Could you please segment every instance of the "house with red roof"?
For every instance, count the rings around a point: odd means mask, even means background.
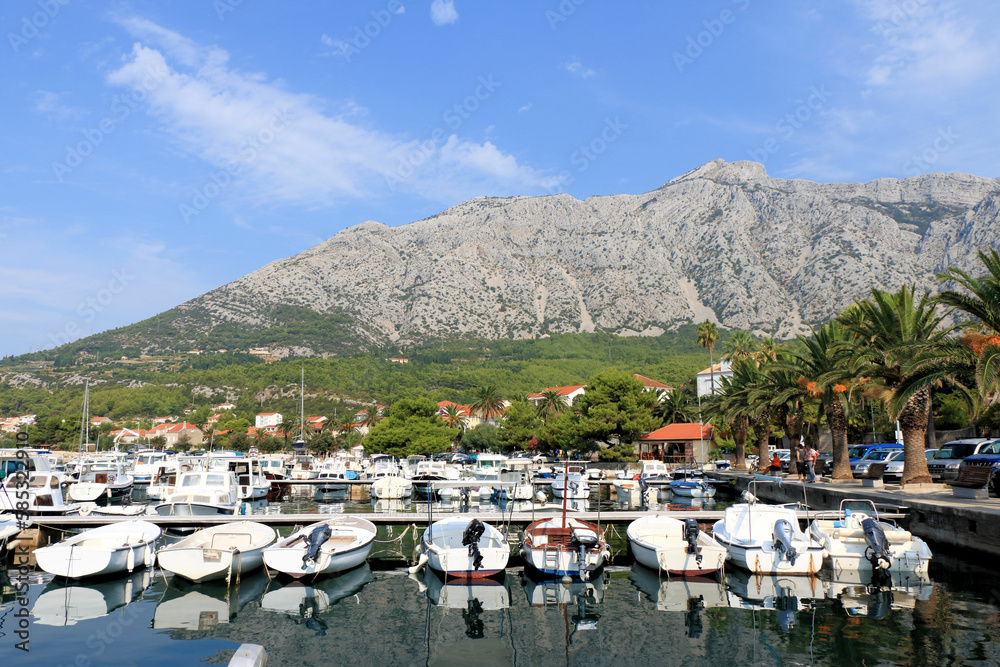
[[[731,364],[725,360],[709,368],[702,370],[696,375],[697,393],[699,397],[719,392],[721,389],[721,378],[726,377],[732,377],[732,371]]]
[[[160,436],[165,437],[165,446],[170,447],[176,446],[182,439],[186,439],[187,443],[193,446],[199,445],[203,442],[204,436],[203,432],[195,425],[185,422],[180,423],[160,424],[146,432],[149,438],[154,438]]]
[[[555,391],[568,405],[572,405],[576,398],[585,394],[585,385],[573,385],[575,386],[557,387],[553,387],[542,390],[541,392],[529,394],[526,398],[537,405],[543,399],[546,392]]]
[[[640,460],[660,460],[670,463],[706,463],[711,444],[712,428],[711,424],[674,423],[655,430],[639,438],[637,443]]]
[[[277,426],[283,423],[283,415],[271,412],[273,413],[260,413],[255,416],[255,426],[259,429],[263,429],[268,432],[273,433],[277,431]]]
[[[111,419],[107,417],[102,416],[100,417],[94,417],[90,419],[91,425],[96,426],[100,426],[104,424],[108,424],[113,423]]]

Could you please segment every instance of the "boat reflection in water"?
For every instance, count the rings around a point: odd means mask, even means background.
[[[661,572],[646,567],[638,563],[633,563],[629,578],[634,586],[643,593],[655,604],[658,611],[684,613],[688,637],[695,639],[700,637],[704,626],[701,615],[702,611],[708,608],[731,606],[724,583],[714,576],[686,577],[669,577]]]
[[[756,574],[734,568],[726,572],[725,580],[729,593],[730,607],[752,610],[772,610],[776,612],[779,624],[786,633],[795,625],[796,611],[814,609],[817,600],[826,598],[828,583],[815,576],[804,575]]]
[[[392,499],[379,499],[371,498],[372,511],[376,513],[399,512],[409,511],[412,505],[412,498]]]
[[[250,576],[243,576],[238,583],[234,582],[228,586],[224,580],[213,581],[195,584],[180,577],[172,577],[166,590],[157,605],[153,618],[153,629],[176,629],[196,631],[212,630],[216,625],[230,623],[248,603],[261,595],[269,581],[265,573],[259,571]]]
[[[425,592],[429,600],[436,606],[454,609],[475,609],[479,612],[505,609],[510,606],[510,596],[502,574],[492,578],[466,579],[450,579],[446,582],[441,574],[430,568],[425,568],[418,574],[410,575],[418,584],[420,592]]]
[[[834,574],[834,580],[828,583],[827,597],[839,599],[847,615],[854,617],[864,616],[876,620],[884,619],[892,609],[914,609],[917,601],[928,601],[934,585],[929,578],[914,573],[878,571],[872,572],[844,571]]]
[[[295,580],[283,586],[275,579],[270,582],[261,600],[261,610],[288,615],[315,632],[317,636],[326,636],[328,625],[319,616],[344,599],[358,594],[366,584],[375,580],[367,561],[354,568],[332,575],[324,575],[309,581]]]
[[[144,590],[152,584],[152,572],[148,569],[144,569],[127,576],[96,580],[87,580],[85,585],[59,578],[54,579],[47,584],[31,609],[33,622],[43,625],[61,627],[70,626],[80,621],[99,618],[140,599]]]

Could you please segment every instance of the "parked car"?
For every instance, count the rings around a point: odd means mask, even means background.
[[[961,467],[970,466],[991,466],[993,469],[993,473],[987,487],[995,494],[1000,496],[1000,440],[994,440],[981,449],[979,453],[966,458],[963,462]]]
[[[894,444],[892,445],[884,445],[871,448],[859,459],[851,463],[852,474],[855,478],[859,478],[865,475],[873,463],[885,461],[891,453],[898,451],[902,451],[903,446]]]
[[[998,440],[992,439],[963,439],[945,443],[937,452],[933,460],[928,463],[928,469],[933,480],[947,483],[958,477],[960,467],[963,461],[970,456],[978,454],[988,445]]]
[[[894,452],[886,459],[887,463],[883,476],[883,481],[899,482],[901,481],[904,465],[904,458],[903,451]],[[925,454],[928,463],[933,459],[934,455],[938,450],[936,449],[926,449]]]
[[[815,470],[818,475],[831,475],[833,467],[833,456],[832,452],[819,452],[815,465]]]

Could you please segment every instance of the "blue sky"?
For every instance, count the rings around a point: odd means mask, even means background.
[[[7,1],[0,6],[3,99],[0,116],[0,355],[22,354],[144,319],[281,258],[291,256],[367,219],[400,226],[475,196],[643,193],[713,158],[761,160],[771,176],[828,182],[911,176],[937,171],[999,176],[997,110],[1000,106],[1000,3],[984,0],[794,1],[730,0],[613,3],[588,0],[486,2],[465,0],[343,2],[236,0],[95,2],[87,0]]]

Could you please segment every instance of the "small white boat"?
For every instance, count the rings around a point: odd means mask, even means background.
[[[934,585],[927,576],[909,572],[879,570],[864,572],[846,570],[835,575],[833,580],[828,583],[827,598],[838,599],[846,614],[853,617],[863,616],[875,619],[883,619],[892,609],[914,609],[917,601],[928,601]]]
[[[149,512],[145,505],[126,505],[102,506],[92,502],[81,503],[79,507],[79,514],[82,516],[88,516],[92,515],[97,516],[136,517],[145,515]]]
[[[150,476],[149,484],[146,490],[146,495],[149,500],[163,500],[175,490],[178,474],[180,470],[180,464],[177,459],[166,460],[153,465],[153,471]]]
[[[677,496],[696,498],[710,498],[714,497],[716,493],[716,489],[714,485],[707,481],[687,478],[672,480],[669,484],[672,492]]]
[[[522,555],[529,564],[541,573],[551,576],[568,576],[588,579],[592,572],[603,567],[610,558],[610,550],[603,533],[596,524],[569,517],[564,514],[562,518],[556,517],[535,521],[526,527],[523,534]]]
[[[173,544],[160,549],[156,556],[160,566],[166,570],[197,583],[224,578],[252,571],[263,564],[262,550],[275,541],[276,535],[274,529],[259,523],[242,521],[203,529]]]
[[[252,601],[259,600],[269,583],[268,577],[261,571],[241,578],[239,586],[229,586],[223,581],[211,581],[195,584],[183,579],[173,579],[157,602],[152,621],[152,629],[174,629],[204,632],[211,631],[221,624],[229,624]]]
[[[626,532],[635,560],[645,566],[654,569],[660,569],[671,574],[694,576],[708,574],[721,569],[727,556],[727,550],[699,528],[696,520],[691,518],[683,522],[666,516],[654,515],[643,517],[630,523]]]
[[[617,502],[628,507],[638,507],[642,505],[643,489],[640,481],[631,479],[617,479],[612,483],[616,494]]]
[[[28,488],[18,485],[23,483],[23,478],[18,474],[8,474],[0,488],[0,512],[22,512],[30,516],[52,516],[78,513],[80,505],[75,503],[67,505],[64,501],[59,474],[54,472],[27,472]],[[17,502],[28,502],[28,510],[17,509]],[[27,490],[27,498],[23,495]]]
[[[388,499],[386,500],[409,498],[413,493],[413,483],[409,480],[399,476],[385,476],[377,478],[371,485],[370,492],[371,497],[379,499]]]
[[[69,578],[79,578],[134,571],[139,568],[152,566],[155,561],[154,542],[161,536],[161,529],[152,523],[141,521],[128,521],[115,523],[85,531],[56,544],[36,549],[34,553],[38,566],[48,573]]]
[[[503,535],[499,530],[474,518],[454,517],[436,521],[424,532],[420,547],[421,554],[426,556],[428,566],[448,577],[467,578],[481,578],[493,576],[503,571],[509,559],[510,548]]]
[[[576,466],[568,465],[563,471],[556,475],[552,482],[551,487],[553,494],[556,498],[563,498],[564,494],[570,499],[588,499],[590,494],[590,489],[582,466]]]
[[[193,471],[181,473],[173,493],[168,495],[166,501],[155,506],[156,513],[162,516],[192,516],[226,514],[234,514],[239,503],[238,490],[235,474],[231,472],[217,471]]]
[[[336,572],[352,568],[366,561],[378,531],[373,523],[359,517],[343,515],[309,525],[263,550],[264,561],[268,568],[296,577]]]
[[[505,471],[500,473],[499,480],[500,484],[494,488],[500,499],[509,500],[515,500],[519,501],[532,499],[534,494],[534,489],[529,479],[528,473],[521,470],[515,471]]]
[[[759,574],[815,574],[821,569],[826,552],[823,546],[801,531],[795,510],[789,507],[747,503],[741,503],[725,508],[724,518],[713,526],[713,538],[727,549],[729,559],[738,566]]]
[[[78,502],[94,502],[102,498],[112,499],[123,497],[131,492],[133,484],[133,477],[126,473],[121,462],[113,459],[99,459],[86,462],[82,465],[78,481],[69,486],[67,496],[70,500]]]
[[[268,660],[268,654],[265,648],[257,644],[245,643],[240,645],[228,663],[228,667],[266,667]]]
[[[835,574],[845,570],[852,571],[889,570],[893,572],[909,572],[926,575],[932,554],[926,542],[893,524],[880,520],[874,504],[866,500],[842,500],[838,516],[834,518],[817,518],[809,526],[810,535],[825,548]],[[846,505],[854,505],[853,510]]]

